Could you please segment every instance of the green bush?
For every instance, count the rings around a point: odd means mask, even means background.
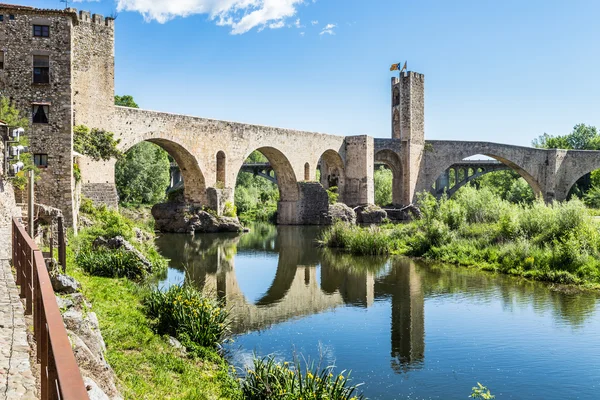
[[[237,209],[235,205],[232,202],[228,201],[227,201],[224,206],[223,215],[227,217],[236,217],[237,215]]]
[[[243,395],[246,400],[307,400],[311,399],[328,400],[361,400],[365,397],[357,391],[360,385],[350,385],[350,374],[343,371],[339,374],[334,374],[334,367],[330,366],[323,368],[308,363],[304,368],[296,361],[293,366],[288,363],[277,363],[273,356],[263,358],[254,358],[253,363],[253,368],[246,371],[246,376],[241,383]]]
[[[338,188],[337,186],[333,186],[327,189],[327,191],[329,204],[333,204],[337,203],[339,198]]]
[[[322,232],[319,241],[322,245],[335,248],[340,248],[350,252],[356,255],[378,255],[389,254],[393,249],[393,243],[389,238],[389,231],[373,226],[363,228],[340,221],[334,224],[331,228]]]
[[[189,341],[197,345],[208,347],[213,347],[222,341],[228,331],[227,320],[228,312],[222,308],[217,300],[206,297],[196,289],[187,285],[181,286],[174,285],[165,291],[155,289],[144,298],[144,305],[147,315],[155,321],[155,328],[159,333],[172,335],[184,339],[183,342]]]
[[[147,272],[144,266],[136,255],[130,252],[119,250],[110,250],[106,249],[98,250],[93,250],[87,249],[79,252],[76,256],[76,262],[78,266],[91,275],[105,277],[118,278],[125,277],[131,279],[141,279]]]
[[[392,194],[393,174],[391,170],[382,166],[378,169],[375,170],[374,175],[375,200],[375,204],[381,206],[386,206],[392,204]]]
[[[441,198],[437,200],[429,193],[418,194],[418,202],[423,218],[403,225],[366,228],[344,224],[336,224],[321,233],[321,243],[326,246],[340,248],[355,255],[396,253],[433,259],[460,265],[475,266],[500,272],[559,283],[579,283],[584,282],[600,284],[600,225],[593,220],[583,202],[575,198],[567,202],[555,202],[549,205],[539,198],[533,202],[510,203],[488,189],[477,190],[466,186],[454,199]]]

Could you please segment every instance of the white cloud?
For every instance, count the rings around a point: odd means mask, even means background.
[[[279,21],[269,24],[269,28],[272,29],[277,29],[281,28],[285,26],[285,24],[283,20],[279,20]]]
[[[304,28],[305,26],[301,24],[300,18],[296,19],[296,20],[293,25],[297,28]]]
[[[231,34],[243,34],[256,27],[261,28],[268,26],[278,27],[287,18],[294,17],[298,5],[304,3],[304,0],[117,0],[117,11],[136,11],[142,14],[147,21],[155,20],[161,24],[177,17],[184,17],[196,14],[206,14],[220,26],[232,26]]]
[[[305,36],[305,32],[300,32],[300,36]]]
[[[312,25],[316,25],[320,22],[318,20],[314,20],[312,21],[311,22]]]
[[[334,24],[327,24],[319,34],[322,35],[327,34],[331,35],[335,35],[334,29],[338,25]]]

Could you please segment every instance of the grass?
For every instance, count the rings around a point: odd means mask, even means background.
[[[328,366],[323,368],[313,363],[307,363],[303,367],[298,360],[292,365],[286,362],[280,364],[271,356],[263,358],[254,358],[252,369],[248,369],[246,378],[242,383],[242,390],[246,400],[361,400],[365,397],[358,393],[358,385],[352,385],[349,378],[351,374],[343,372],[334,375],[334,367]]]
[[[388,225],[380,227],[361,227],[338,223],[322,234],[320,240],[323,245],[358,255],[401,254],[526,277],[532,279],[562,284],[576,284],[596,289],[600,287],[600,225],[590,215],[589,211],[582,202],[576,199],[567,202],[547,204],[540,200],[530,204],[512,204],[502,199],[489,190],[465,187],[451,200],[446,199],[436,200],[430,195],[424,194],[420,196],[419,203],[423,216],[421,220],[401,225]]]
[[[115,211],[101,207],[96,209],[87,202],[83,202],[82,213],[95,222],[93,226],[81,230],[77,237],[70,236],[67,251],[67,272],[81,283],[83,293],[93,304],[107,348],[106,357],[116,374],[119,388],[125,399],[242,399],[239,385],[226,362],[213,347],[204,347],[197,345],[184,356],[179,350],[170,345],[168,337],[153,330],[154,325],[145,312],[144,301],[152,293],[150,286],[166,268],[166,260],[159,255],[152,242],[140,243],[133,240],[135,228],[141,228],[152,234],[145,223],[137,224]],[[141,281],[133,281],[126,278],[93,276],[84,269],[96,274],[98,262],[108,260],[111,268],[99,272],[115,276],[113,272],[130,263],[112,262],[121,253],[105,251],[90,253],[91,242],[99,235],[106,237],[120,235],[131,241],[154,265],[154,274]],[[138,278],[138,273],[131,277]]]
[[[81,282],[83,293],[91,302],[100,322],[100,326],[107,348],[106,358],[118,377],[118,386],[125,399],[241,399],[238,386],[229,371],[228,365],[215,350],[206,347],[202,358],[193,356],[189,358],[184,356],[169,344],[168,337],[157,334],[150,327],[150,322],[143,311],[142,300],[144,290],[135,283],[124,278],[119,279],[89,276],[77,268],[70,267],[68,272]]]

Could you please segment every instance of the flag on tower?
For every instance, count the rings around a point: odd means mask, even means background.
[[[394,71],[397,70],[401,72],[407,70],[407,62],[406,60],[404,64],[402,67],[402,63],[393,64],[390,68],[390,71]]]

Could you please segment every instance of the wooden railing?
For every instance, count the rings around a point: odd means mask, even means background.
[[[37,345],[37,360],[41,365],[41,399],[81,400],[89,398],[72,350],[56,300],[44,259],[42,253],[17,219],[14,217],[12,225],[12,256],[13,264],[16,270],[16,280],[21,289],[20,296],[25,299],[25,315],[31,315],[33,310],[34,328],[34,334]]]

